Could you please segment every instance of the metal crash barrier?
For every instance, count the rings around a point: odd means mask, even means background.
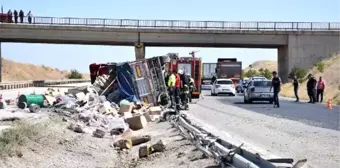
[[[81,83],[85,83],[90,82],[90,79],[66,79],[64,80],[36,80],[24,81],[20,81],[4,82],[0,83],[0,90],[5,90],[16,89],[32,87],[45,87],[49,86],[66,84]]]
[[[214,158],[218,160],[220,167],[249,168],[301,168],[307,161],[307,159],[299,160],[294,163],[294,160],[289,158],[267,159],[262,158],[258,153],[252,153],[242,148],[243,144],[239,146],[236,146],[222,139],[191,123],[184,114],[179,115],[166,115],[167,120],[180,131],[181,135],[192,142],[199,150],[203,152],[206,156]]]

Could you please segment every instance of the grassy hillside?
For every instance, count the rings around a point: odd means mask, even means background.
[[[321,61],[324,65],[323,72],[320,72],[320,71],[316,65],[313,69],[309,70],[309,73],[311,73],[318,79],[321,75],[326,83],[326,87],[324,95],[324,102],[326,102],[330,97],[333,101],[333,103],[340,104],[340,54],[336,52],[331,58],[327,60]],[[294,97],[293,88],[292,84],[290,83],[286,83],[282,88],[282,94],[283,96]],[[308,99],[308,96],[306,90],[306,84],[307,80],[301,84],[300,85],[299,94],[302,100],[303,99]]]
[[[277,68],[277,61],[263,60],[259,60],[261,61],[257,61],[250,65],[253,67],[251,69],[255,70],[257,70],[257,71],[261,68],[266,68],[270,70],[271,72],[275,70],[276,72]],[[244,68],[244,72],[247,72],[249,69],[250,71],[250,67],[246,67],[248,68]]]
[[[47,67],[42,65],[34,65],[32,64],[15,62],[7,59],[2,59],[2,65],[3,81],[17,81],[26,80],[55,79],[66,79],[66,77],[69,73],[69,71],[65,71],[59,70],[56,68]],[[83,74],[83,78],[89,78],[89,74]]]

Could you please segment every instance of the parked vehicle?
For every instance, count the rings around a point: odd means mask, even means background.
[[[218,95],[219,94],[228,94],[232,96],[235,96],[236,94],[236,92],[234,84],[232,80],[230,79],[217,79],[213,84],[211,88],[211,95],[214,96]]]
[[[202,83],[201,88],[203,90],[211,90],[212,85],[211,80],[212,79],[202,79]]]
[[[249,79],[250,78],[242,78],[244,79],[240,80],[236,88],[237,93],[243,93],[247,83],[248,83]]]
[[[254,80],[268,80],[266,77],[262,76],[251,76],[253,77],[249,77],[249,81]]]
[[[216,69],[217,63],[203,63],[202,70],[202,78],[206,80],[210,79],[211,80],[213,76],[214,74],[215,76],[216,71],[215,73]]]
[[[222,78],[226,79],[231,78],[240,78],[242,73],[242,62],[238,62],[236,58],[218,58],[217,63],[216,72],[217,78]]]
[[[176,54],[172,54],[170,63],[167,65],[169,65],[167,69],[171,71],[175,69],[178,70],[183,70],[183,72],[187,74],[189,73],[194,80],[195,82],[195,89],[192,93],[192,98],[199,98],[201,92],[202,66],[202,62],[201,58],[193,57],[178,57],[178,54],[176,57]]]
[[[216,73],[216,77],[222,79],[231,79],[236,87],[241,77],[242,71],[242,62],[238,62],[236,58],[218,58],[217,62]]]
[[[263,80],[250,80],[248,83],[244,92],[244,103],[251,103],[254,101],[269,101],[272,105],[273,101],[273,92],[270,91],[271,84],[271,80],[265,79]]]

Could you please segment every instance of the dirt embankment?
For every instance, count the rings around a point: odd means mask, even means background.
[[[317,81],[321,75],[322,77],[325,82],[326,86],[324,94],[324,100],[322,101],[326,102],[328,99],[332,99],[334,104],[340,104],[340,54],[334,54],[330,59],[322,61],[324,65],[324,68],[323,72],[320,72],[317,67],[315,67],[307,72],[312,74],[316,77]],[[293,86],[291,83],[288,83],[283,85],[281,94],[284,96],[290,97],[294,97]],[[303,99],[308,99],[307,90],[306,85],[307,81],[304,81],[304,82],[300,84],[299,92],[299,96]]]
[[[53,68],[42,65],[36,65],[25,63],[21,63],[6,59],[2,58],[2,65],[3,81],[12,81],[33,80],[45,80],[49,79],[53,80],[60,79],[66,79],[67,74],[69,74],[69,71],[62,70],[56,69],[58,68]],[[89,74],[83,74],[84,78],[89,78]]]

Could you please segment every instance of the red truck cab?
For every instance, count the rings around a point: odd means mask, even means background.
[[[199,96],[201,92],[201,88],[202,70],[202,62],[201,58],[193,57],[179,57],[173,56],[175,57],[171,57],[171,60],[168,67],[168,70],[172,72],[174,70],[183,70],[184,73],[187,74],[189,73],[194,80],[195,86],[196,89],[193,91],[192,96],[194,98],[199,98]]]

